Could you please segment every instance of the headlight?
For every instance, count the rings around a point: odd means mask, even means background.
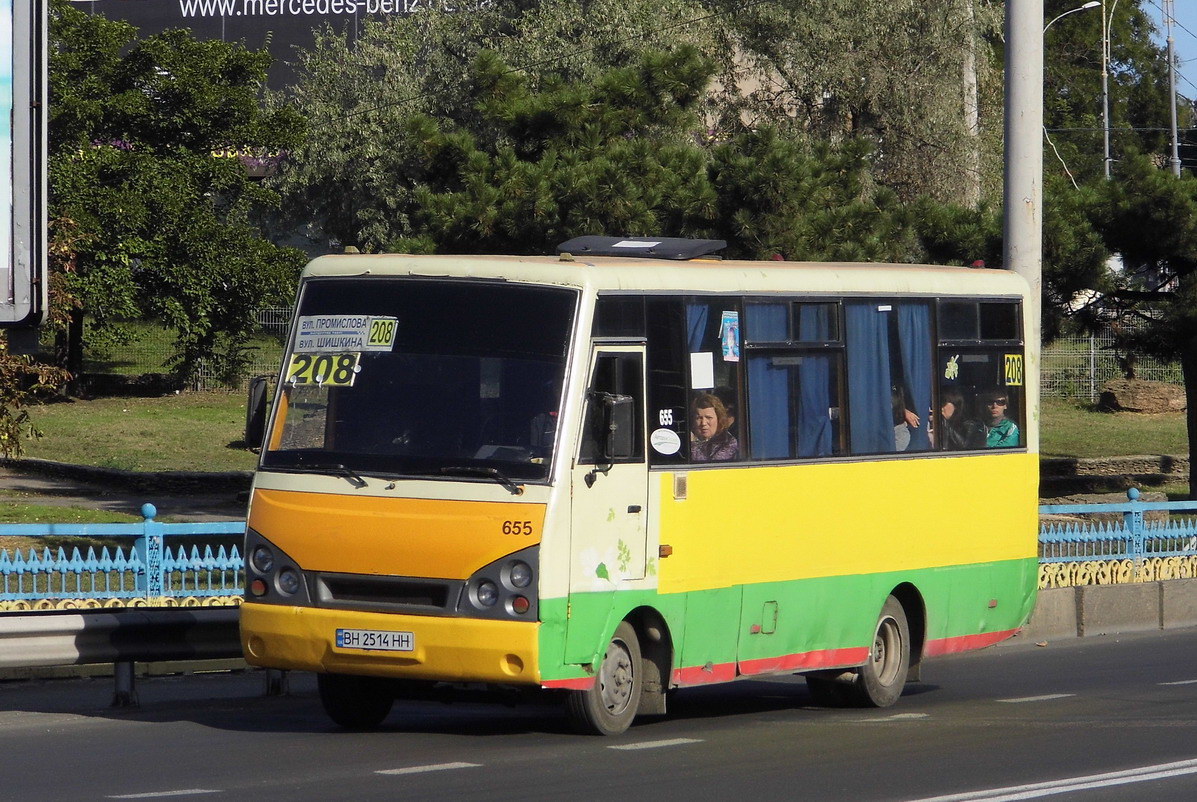
[[[299,590],[301,581],[298,572],[291,568],[284,568],[279,573],[277,580],[278,589],[283,593],[287,595],[293,595]]]
[[[514,561],[510,567],[508,577],[511,584],[514,588],[525,588],[531,583],[533,574],[530,566],[522,561]]]
[[[265,574],[269,574],[273,569],[275,565],[275,560],[274,555],[271,549],[263,545],[258,545],[253,551],[251,555],[251,565],[258,573]]]
[[[493,607],[496,603],[498,599],[498,588],[494,583],[488,580],[484,580],[475,587],[474,594],[475,599],[478,605],[484,607]]]

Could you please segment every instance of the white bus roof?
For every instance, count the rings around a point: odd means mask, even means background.
[[[1021,276],[1007,270],[909,264],[698,260],[681,261],[630,257],[514,256],[364,254],[319,256],[304,269],[304,278],[361,276],[487,279],[562,286],[604,292],[769,294],[794,292],[846,295],[914,294],[932,296],[969,295],[1026,296],[1029,287]]]

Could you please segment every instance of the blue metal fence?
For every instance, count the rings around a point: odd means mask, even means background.
[[[143,522],[116,524],[0,524],[0,537],[59,538],[91,538],[101,542],[84,546],[0,549],[0,603],[63,599],[82,600],[122,600],[142,599],[151,604],[156,600],[205,599],[239,596],[243,586],[243,568],[240,547],[245,529],[245,521],[186,523],[162,523],[154,520],[157,511],[151,503],[141,507]],[[167,545],[168,540],[184,538],[205,541]]]
[[[1042,505],[1039,509],[1041,514],[1101,514],[1119,516],[1110,520],[1052,523],[1045,523],[1040,530],[1040,562],[1052,563],[1094,560],[1138,560],[1169,557],[1184,557],[1197,555],[1197,518],[1174,518],[1172,513],[1197,512],[1197,501],[1161,502],[1139,502],[1139,490],[1132,488],[1127,491],[1128,503]],[[1145,514],[1155,511],[1168,513],[1159,520],[1148,520]]]

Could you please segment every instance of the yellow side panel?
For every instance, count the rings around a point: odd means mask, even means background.
[[[672,547],[672,555],[660,561],[659,589],[666,593],[718,588],[737,584],[871,573],[1035,557],[1037,548],[1037,454],[1011,453],[965,457],[884,460],[789,466],[696,470],[688,473],[686,499],[674,498],[673,474],[661,475],[660,543]]]
[[[518,550],[541,542],[545,512],[544,504],[368,497],[259,489],[254,492],[248,525],[279,547],[303,569],[330,572],[465,579],[482,566]],[[504,534],[504,523],[520,522],[519,532]]]

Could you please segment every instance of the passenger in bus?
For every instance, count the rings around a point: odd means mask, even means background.
[[[980,421],[965,418],[965,405],[963,395],[959,390],[949,388],[940,391],[940,425],[935,434],[935,441],[941,450],[967,450],[985,447],[986,431]]]
[[[1009,395],[999,389],[980,396],[980,407],[986,432],[985,447],[996,448],[1018,447],[1019,443],[1019,431],[1015,422],[1006,416],[1009,404]]]
[[[696,462],[717,461],[725,461],[738,459],[738,442],[728,429],[730,423],[726,408],[721,400],[713,393],[705,392],[697,396],[692,405],[691,460]]]
[[[919,427],[920,419],[917,413],[910,409],[906,399],[906,394],[903,387],[894,384],[891,388],[891,397],[896,451],[905,451],[909,446],[911,439],[911,432]]]

